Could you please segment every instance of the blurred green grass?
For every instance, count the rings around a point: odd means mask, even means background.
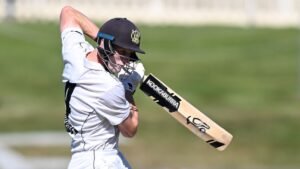
[[[133,141],[132,146],[123,146],[122,149],[136,168],[148,167],[153,168],[166,166],[176,168],[181,168],[213,166],[224,168],[240,168],[245,165],[272,166],[299,166],[300,162],[299,103],[300,93],[299,74],[300,40],[299,30],[291,28],[281,29],[259,28],[247,28],[208,26],[181,27],[177,26],[141,26],[143,47],[147,54],[141,57],[148,73],[153,73],[181,95],[234,135],[234,140],[225,152],[220,153],[213,149],[181,126],[164,111],[140,92],[136,91],[136,100],[140,110],[140,127],[138,135]],[[64,131],[63,120],[64,115],[63,94],[63,86],[61,82],[62,63],[61,58],[61,45],[58,25],[54,23],[40,23],[1,23],[0,30],[0,75],[2,79],[0,85],[0,132],[38,131],[49,130]]]

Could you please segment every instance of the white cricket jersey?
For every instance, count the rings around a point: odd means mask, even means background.
[[[108,151],[118,149],[118,140],[119,132],[116,126],[128,117],[130,110],[129,102],[125,98],[125,90],[121,82],[114,76],[107,72],[101,64],[87,60],[86,55],[95,49],[85,40],[84,34],[80,28],[67,28],[61,33],[62,43],[62,51],[64,67],[63,74],[63,82],[69,82],[76,85],[73,91],[68,88],[65,92],[70,95],[69,101],[67,101],[66,106],[69,107],[69,112],[65,119],[68,124],[68,127],[78,132],[69,132],[72,137],[71,149],[72,153],[78,152],[99,150]]]

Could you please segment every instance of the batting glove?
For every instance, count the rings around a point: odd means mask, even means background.
[[[145,70],[144,66],[143,65],[140,61],[136,61],[134,62],[130,62],[129,65],[130,69],[124,70],[123,69],[119,72],[118,76],[120,80],[123,84],[125,88],[125,90],[130,91],[128,92],[134,93],[136,89],[142,80],[144,76]]]

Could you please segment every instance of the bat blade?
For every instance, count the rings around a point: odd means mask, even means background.
[[[183,98],[173,91],[173,90],[152,74],[150,74],[144,78],[139,88],[155,102],[166,110],[170,115],[196,135],[202,139],[207,143],[218,150],[222,151],[229,145],[231,141],[233,136],[227,131],[221,127],[203,113],[196,108]]]

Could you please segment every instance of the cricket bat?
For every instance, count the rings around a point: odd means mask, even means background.
[[[183,98],[176,93],[169,87],[156,77],[152,74],[147,75],[149,76],[145,76],[139,88],[155,102],[166,110],[173,117],[180,123],[183,125],[196,135],[202,139],[213,147],[220,151],[222,151],[229,145],[231,141],[233,136],[227,131],[221,127],[203,113],[196,108]]]

